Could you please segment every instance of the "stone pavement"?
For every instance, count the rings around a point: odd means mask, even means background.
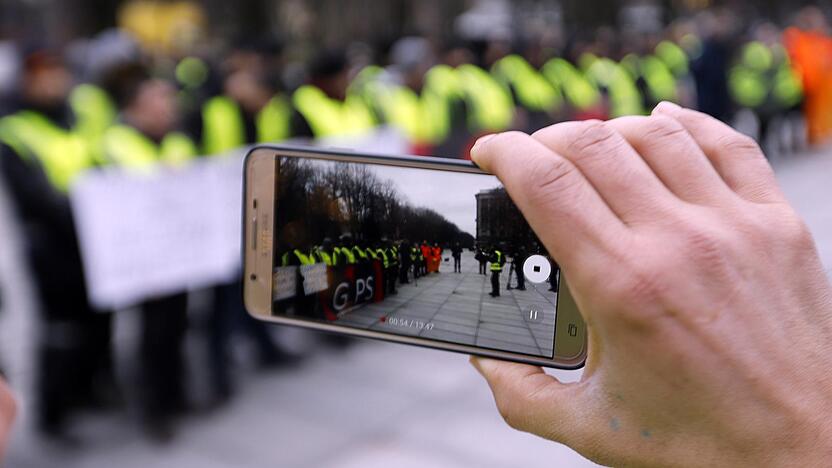
[[[4,283],[4,308],[0,317],[0,354],[24,406],[5,464],[11,468],[73,467],[98,468],[143,468],[296,467],[300,468],[519,467],[527,468],[595,466],[567,448],[508,428],[497,413],[487,387],[462,355],[379,342],[361,342],[343,351],[323,348],[300,332],[275,327],[275,332],[311,355],[299,369],[256,374],[249,368],[239,370],[239,391],[232,403],[221,410],[188,416],[175,443],[162,447],[148,443],[136,428],[135,417],[129,413],[89,415],[79,420],[75,429],[85,444],[74,450],[54,446],[37,437],[32,430],[30,393],[33,363],[31,340],[34,334],[31,287],[17,261],[19,252],[3,212],[0,196],[0,278]],[[832,183],[832,150],[820,153],[795,156],[776,163],[777,172],[787,194],[811,227],[826,268],[832,268]],[[129,363],[135,349],[135,317],[128,313],[118,318],[117,342],[121,364]],[[551,371],[560,378],[569,381],[580,378],[580,371]],[[199,336],[189,335],[189,350],[192,354]]]
[[[398,287],[398,294],[389,296],[384,301],[353,309],[343,314],[336,323],[370,329],[423,337],[463,344],[473,344],[483,347],[548,357],[552,357],[553,347],[556,294],[548,291],[549,283],[535,284],[526,280],[526,290],[506,289],[509,276],[509,263],[504,267],[500,280],[501,297],[491,297],[490,271],[485,275],[478,274],[478,264],[472,252],[465,251],[461,260],[461,273],[454,273],[452,262],[443,262],[438,273],[430,274],[413,282]],[[513,274],[512,287],[518,286]],[[535,318],[529,318],[532,310],[536,311]]]

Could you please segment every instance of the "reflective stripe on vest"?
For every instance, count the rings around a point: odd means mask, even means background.
[[[493,271],[501,272],[503,267],[502,262],[502,252],[498,250],[495,250],[496,261],[492,262],[491,261],[490,269],[493,273]]]
[[[0,120],[0,139],[9,146],[24,160],[41,165],[51,185],[60,191],[66,192],[76,177],[92,165],[89,149],[83,138],[56,125],[43,115],[30,111],[22,111]]]
[[[531,111],[544,112],[554,110],[561,106],[562,100],[560,93],[536,70],[521,56],[513,54],[502,58],[495,63],[492,68],[492,74],[507,87],[512,88],[521,106]]]

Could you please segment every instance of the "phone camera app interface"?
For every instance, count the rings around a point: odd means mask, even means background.
[[[491,175],[285,157],[276,159],[277,172],[273,314],[428,339],[549,358],[553,356],[558,269],[496,177]]]

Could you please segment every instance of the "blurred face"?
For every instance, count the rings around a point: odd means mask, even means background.
[[[253,114],[259,112],[268,102],[272,97],[270,91],[263,86],[261,79],[253,73],[248,71],[239,71],[230,75],[226,80],[224,89],[226,94],[241,105],[247,112]]]
[[[72,86],[72,76],[68,70],[61,64],[51,64],[42,66],[28,73],[25,78],[23,84],[25,97],[33,103],[47,107],[51,107],[62,105],[65,101],[69,93]]]
[[[179,119],[175,88],[168,82],[161,80],[149,80],[142,85],[138,92],[136,97],[129,107],[125,110],[125,114],[130,123],[142,132],[153,138],[160,139],[170,132],[176,129]]]

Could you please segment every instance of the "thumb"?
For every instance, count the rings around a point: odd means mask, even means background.
[[[616,240],[621,238],[625,229],[623,222],[617,217],[577,167],[567,159],[554,152],[537,140],[522,132],[507,132],[486,136],[477,141],[471,152],[473,160],[484,170],[497,176],[504,185],[511,198],[549,251],[566,270],[572,265],[581,264],[575,260],[589,251],[608,250],[608,246],[617,244]]]
[[[472,356],[470,360],[472,364],[486,380],[492,391],[498,410],[508,425],[515,429],[531,433],[555,441],[560,442],[573,447],[586,439],[585,415],[582,409],[584,402],[582,387],[577,384],[564,384],[546,373],[540,367],[476,357]]]

